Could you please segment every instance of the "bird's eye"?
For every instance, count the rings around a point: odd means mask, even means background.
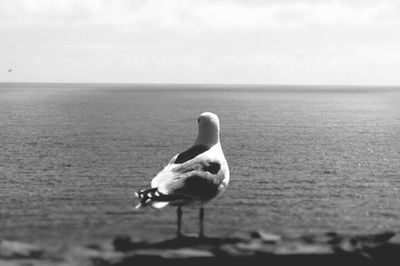
[[[200,122],[200,119],[197,119],[198,123]]]

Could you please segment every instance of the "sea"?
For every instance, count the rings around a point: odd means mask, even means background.
[[[135,191],[149,186],[151,180],[174,155],[187,149],[192,145],[197,133],[197,117],[201,112],[210,111],[218,114],[221,124],[221,143],[230,168],[231,178],[228,188],[222,196],[205,207],[205,234],[213,236],[231,236],[260,230],[265,232],[287,236],[332,232],[365,234],[400,230],[400,87],[241,85],[141,84],[78,84],[0,83],[0,238],[43,243],[89,243],[106,240],[122,235],[148,240],[173,238],[176,232],[176,210],[171,207],[159,210],[148,208],[136,210]],[[198,209],[183,209],[183,231],[188,234],[196,234],[198,230]]]

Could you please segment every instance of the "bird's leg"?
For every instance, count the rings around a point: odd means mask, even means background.
[[[177,209],[177,238],[182,238],[182,236],[183,236],[181,232],[182,216],[182,210],[180,205]]]
[[[204,209],[205,208],[201,207],[199,213],[199,219],[200,223],[199,238],[203,238],[205,237],[204,232]]]

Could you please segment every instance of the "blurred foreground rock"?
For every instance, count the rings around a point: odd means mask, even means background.
[[[25,265],[92,266],[159,265],[226,265],[281,265],[382,265],[400,265],[400,235],[392,232],[370,235],[340,235],[336,233],[330,233],[290,238],[259,231],[251,233],[248,237],[234,237],[230,238],[212,237],[200,239],[193,237],[188,237],[157,242],[147,242],[139,240],[133,240],[127,236],[116,237],[112,242],[83,246],[64,246],[49,248],[7,240],[0,240],[0,266]]]

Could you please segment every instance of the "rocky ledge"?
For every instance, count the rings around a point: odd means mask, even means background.
[[[341,264],[350,265],[397,265],[400,261],[400,234],[391,232],[369,235],[345,235],[334,233],[330,233],[290,238],[258,231],[252,232],[249,236],[231,237],[209,237],[205,238],[187,237],[156,242],[148,242],[140,240],[135,240],[127,236],[120,236],[109,242],[99,244],[83,246],[65,246],[46,248],[35,245],[6,240],[0,240],[0,266],[27,265],[89,266],[93,266],[158,265],[268,265],[337,265]]]

